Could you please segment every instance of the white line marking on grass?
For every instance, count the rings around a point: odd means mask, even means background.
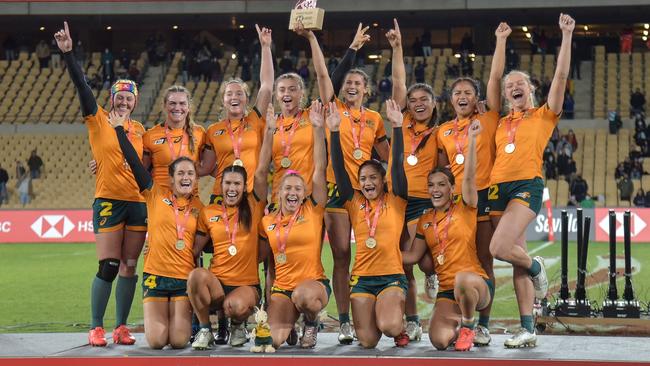
[[[531,255],[536,253],[554,244],[554,242],[552,241],[548,241],[538,247],[528,252],[530,253],[527,254]]]

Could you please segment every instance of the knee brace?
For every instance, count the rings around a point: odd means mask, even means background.
[[[119,272],[120,263],[119,259],[112,258],[108,258],[99,261],[99,267],[96,276],[101,279],[108,282],[112,282],[117,276]]]

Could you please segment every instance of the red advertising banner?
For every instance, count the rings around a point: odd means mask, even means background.
[[[622,241],[624,237],[623,218],[624,212],[627,210],[631,211],[630,224],[630,234],[632,242],[650,242],[650,208],[615,208],[616,218],[616,224],[615,228],[617,241]],[[595,215],[596,241],[603,242],[609,241],[609,208],[595,208]]]
[[[92,215],[92,210],[0,210],[0,244],[5,243],[43,243],[47,242],[60,243],[94,242]]]

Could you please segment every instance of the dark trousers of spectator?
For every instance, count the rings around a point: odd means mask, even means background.
[[[0,206],[4,201],[4,203],[8,203],[8,194],[6,186],[6,183],[2,182],[4,183],[0,183]]]
[[[45,57],[47,58],[39,58],[39,62],[40,66],[41,69],[46,68],[48,67],[49,61],[49,57]]]
[[[41,173],[40,169],[36,169],[34,170],[30,170],[30,177],[33,179],[39,179],[41,175]]]

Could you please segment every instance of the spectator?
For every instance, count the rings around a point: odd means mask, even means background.
[[[634,163],[640,162],[642,157],[640,148],[637,145],[636,147],[632,147],[629,153],[629,157],[633,165]]]
[[[633,31],[629,28],[624,30],[621,34],[620,39],[620,52],[623,53],[628,53],[628,54],[632,52],[633,38]]]
[[[576,163],[574,159],[570,156],[569,156],[566,167],[566,170],[564,174],[565,178],[566,181],[567,179],[567,182],[570,182],[570,177],[571,177],[575,174],[577,170],[576,167]]]
[[[545,149],[543,155],[543,161],[547,161],[551,155],[553,158],[555,158],[555,155],[552,148],[552,145],[549,141],[549,143]]]
[[[302,62],[298,70],[298,74],[302,77],[306,85],[308,85],[309,81],[310,75],[309,69],[306,61],[302,61]]]
[[[196,59],[198,65],[198,69],[199,79],[209,82],[211,77],[211,63],[212,53],[209,45],[206,40],[201,48],[198,53]]]
[[[635,133],[634,136],[635,142],[637,145],[641,145],[645,142],[647,141],[646,129],[635,129]]]
[[[211,65],[211,81],[221,82],[223,78],[223,73],[221,68],[221,64],[219,62],[217,57],[213,57]],[[251,78],[251,74],[250,65],[247,61],[242,63],[242,78],[246,78],[242,81],[249,81]],[[248,73],[248,75],[245,74]]]
[[[460,50],[462,51],[466,51],[470,52],[472,51],[474,47],[472,37],[469,33],[465,33],[461,41],[460,46]]]
[[[188,84],[187,83],[189,79],[189,70],[190,60],[187,54],[187,52],[183,52],[180,59],[178,66],[181,74],[182,85]]]
[[[470,55],[469,57],[469,52],[465,50],[462,53],[459,61],[460,65],[461,72],[463,76],[470,76],[470,78],[473,74],[473,65]]]
[[[131,62],[131,59],[129,54],[126,48],[122,48],[122,49],[120,53],[119,60],[121,63],[121,65],[125,67],[125,68],[129,66]]]
[[[546,54],[548,47],[548,40],[544,30],[542,28],[541,32],[537,38],[536,41],[537,44],[540,52],[544,55]]]
[[[509,48],[506,55],[506,72],[508,72],[512,70],[515,70],[519,68],[520,58],[518,54],[516,52],[514,48]]]
[[[391,77],[384,77],[379,83],[378,88],[381,99],[381,102],[383,102],[390,98],[392,91],[392,82],[390,78]]]
[[[563,112],[564,118],[569,119],[574,119],[574,114],[575,102],[571,94],[567,91],[565,94],[563,105]]]
[[[628,174],[626,174],[618,181],[617,185],[619,192],[621,202],[622,201],[630,201],[631,204],[631,197],[634,188],[632,180],[630,179]]]
[[[615,171],[615,179],[617,179],[617,180],[621,178],[625,175],[626,172],[624,166],[624,162],[623,164],[622,162],[618,164]]]
[[[5,169],[0,166],[0,206],[4,203],[8,203],[8,193],[7,188],[6,186],[9,179],[9,177],[8,173]]]
[[[571,145],[572,149],[572,151],[576,151],[578,147],[578,144],[577,139],[573,130],[571,129],[570,128],[566,136],[566,138],[567,142]]]
[[[413,55],[417,57],[419,56],[423,56],[422,43],[419,37],[416,37],[416,38],[412,46]]]
[[[46,68],[50,65],[49,64],[51,53],[50,48],[47,43],[43,40],[41,40],[37,45],[35,51],[36,55],[39,60],[40,67],[41,69]]]
[[[157,63],[164,62],[167,58],[167,53],[166,42],[162,34],[160,34],[156,43],[155,51],[156,59]]]
[[[609,111],[608,116],[609,128],[610,134],[617,134],[619,129],[622,127],[622,121],[620,115],[617,111]]]
[[[566,154],[564,150],[560,150],[557,155],[557,159],[558,173],[560,175],[566,175],[568,170],[569,161],[570,157]]]
[[[422,40],[421,38],[422,46],[422,50],[423,56],[427,57],[432,55],[432,50],[431,46],[432,36],[430,30],[426,30],[422,35]]]
[[[587,194],[585,198],[581,203],[580,201],[580,206],[583,208],[595,208],[595,202],[591,196],[592,195]]]
[[[16,174],[15,176],[17,180],[21,178],[26,172],[26,170],[22,162],[21,162],[17,160],[16,163]]]
[[[581,61],[580,54],[578,51],[577,41],[575,40],[574,39],[572,43],[571,62],[570,76],[573,80],[574,78],[580,80],[581,78],[580,73],[580,69]]]
[[[75,57],[75,58],[82,69],[83,70],[85,70],[85,66],[86,58],[87,58],[83,44],[81,40],[78,40],[76,45],[73,50]]]
[[[51,60],[50,67],[53,68],[60,68],[61,66],[61,53],[60,53],[55,39],[52,39],[50,43]]]
[[[128,70],[128,75],[129,79],[135,82],[139,85],[141,84],[140,81],[140,71],[138,68],[135,60],[131,60],[131,63]]]
[[[571,182],[570,187],[570,192],[571,196],[575,197],[575,199],[579,204],[586,198],[588,190],[588,185],[585,179],[580,175],[582,174],[577,174]]]
[[[113,68],[114,62],[114,58],[111,51],[106,47],[101,57],[101,59],[103,70],[103,82],[107,89],[112,82],[114,78],[114,72]]]
[[[643,171],[643,167],[641,163],[639,161],[635,161],[633,164],[632,169],[630,175],[631,179],[641,179],[642,175],[647,173]]]
[[[241,72],[241,79],[245,82],[246,82],[250,81],[252,77],[251,74],[251,65],[248,56],[244,56],[241,62],[242,71]],[[218,64],[217,59],[213,57],[213,62],[214,64]],[[306,79],[305,82],[307,82]],[[215,80],[217,79],[212,79]]]
[[[568,141],[566,136],[561,136],[561,137],[557,144],[556,145],[556,154],[559,154],[558,155],[563,152],[564,154],[568,156],[572,156],[573,151],[572,146]]]
[[[7,61],[11,61],[17,59],[16,54],[17,45],[15,41],[11,35],[9,35],[5,40],[3,43],[3,48],[5,52],[5,58]]]
[[[631,106],[630,115],[633,116],[638,113],[643,112],[645,112],[645,105],[646,101],[644,95],[639,88],[637,88],[630,98],[630,104]]]
[[[424,83],[425,81],[425,65],[422,61],[418,61],[415,68],[414,72],[414,76],[416,81],[416,83]]]
[[[646,207],[646,202],[645,200],[646,196],[644,191],[641,187],[640,189],[638,189],[637,193],[634,198],[633,202],[634,206],[639,207]]]
[[[31,184],[31,180],[30,176],[25,172],[20,178],[17,183],[17,188],[22,206],[24,207],[31,202],[31,192],[32,191]]]
[[[280,72],[282,74],[292,72],[294,71],[294,67],[290,57],[288,53],[286,51],[285,53],[279,64]]]
[[[544,165],[546,177],[547,181],[549,179],[558,179],[557,166],[556,159],[555,161],[555,157],[552,153],[546,157],[544,161]]]
[[[43,162],[39,155],[38,157],[37,151],[35,148],[31,153],[30,157],[28,160],[27,164],[30,170],[30,175],[31,179],[36,179],[40,178],[42,172]]]

